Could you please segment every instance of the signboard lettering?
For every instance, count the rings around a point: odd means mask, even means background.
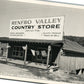
[[[20,39],[18,38],[23,39],[30,39],[45,40],[62,40],[63,36],[63,29],[64,17],[62,16],[58,17],[41,18],[27,19],[12,20],[10,22],[10,29],[9,38],[17,38]]]

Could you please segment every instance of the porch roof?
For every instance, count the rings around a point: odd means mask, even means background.
[[[30,39],[22,39],[10,38],[4,37],[0,37],[0,41],[3,42],[16,42],[14,43],[18,42],[29,43],[36,43],[47,44],[54,45],[58,43],[63,43],[63,41],[61,40],[57,41],[59,40],[42,40]]]
[[[46,40],[38,40],[34,39],[36,40],[32,39],[15,39],[4,37],[0,37],[0,41],[3,42],[7,43],[5,42],[13,43],[19,43],[17,42],[22,43],[30,43],[38,45],[39,43],[39,46],[45,46],[50,45],[60,44],[60,42],[63,46],[63,50],[66,50],[80,53],[84,53],[84,47],[77,43],[78,42],[71,41],[67,39],[65,39],[62,41]],[[40,45],[40,44],[41,44],[42,45]],[[58,45],[58,46],[59,46],[60,45]]]

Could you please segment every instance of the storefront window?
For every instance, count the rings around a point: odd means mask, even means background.
[[[22,46],[14,46],[13,49],[13,54],[12,55],[16,57],[20,57],[24,56],[24,49],[23,51]]]
[[[40,50],[42,51],[39,50],[37,51],[36,52],[37,59],[46,59],[47,58],[47,54],[46,50]]]

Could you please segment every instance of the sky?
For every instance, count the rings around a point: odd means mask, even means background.
[[[65,16],[64,25],[64,34],[67,35],[76,36],[80,36],[84,37],[84,20],[83,22],[84,18],[84,9],[80,9],[74,8],[64,7],[49,5],[48,4],[46,5],[41,4],[29,3],[20,2],[12,1],[4,0],[0,0],[0,37],[8,37],[9,33],[10,24],[10,20],[21,19],[36,18],[49,17],[64,16]]]

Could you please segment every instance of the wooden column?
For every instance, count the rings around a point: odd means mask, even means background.
[[[27,55],[27,43],[25,47],[24,45],[23,48],[25,51],[24,61],[24,65],[26,65],[26,61]]]
[[[8,50],[10,47],[8,43],[7,42],[7,46],[6,50],[7,48],[6,55],[6,63],[8,60],[7,61],[8,58]]]
[[[58,54],[58,63],[57,64],[59,68],[60,66],[60,58],[63,54],[63,52],[62,48],[61,48]]]
[[[48,70],[49,59],[51,48],[50,44],[48,47],[48,51],[47,60],[47,68]]]

